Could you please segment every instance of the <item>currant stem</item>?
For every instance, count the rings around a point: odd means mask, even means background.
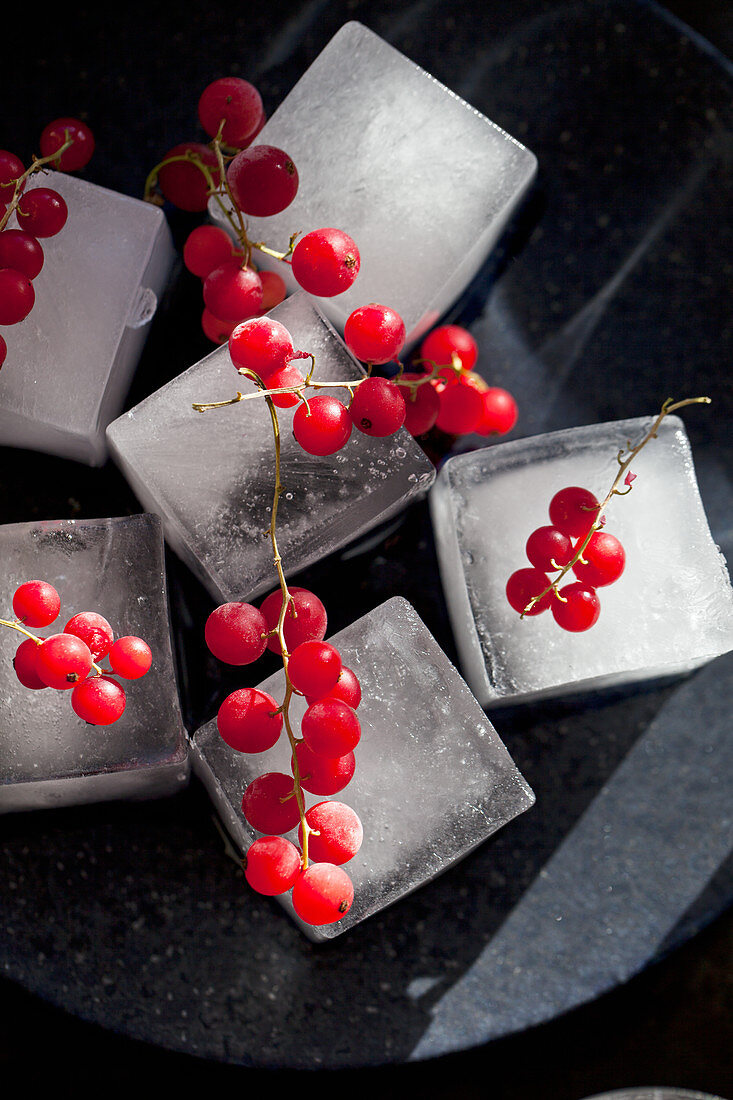
[[[17,207],[23,191],[24,184],[31,175],[45,167],[53,161],[57,160],[73,143],[73,138],[67,137],[64,143],[51,155],[41,158],[34,158],[31,164],[15,182],[13,196],[0,220],[0,232],[5,228],[10,217]]]
[[[45,639],[34,634],[21,625],[20,620],[10,620],[0,619],[0,626],[4,626],[16,630],[35,642],[40,645]],[[106,672],[110,672],[113,670],[106,670],[102,668],[96,663],[92,662],[92,668],[96,671],[97,675],[102,675]]]
[[[674,402],[670,397],[663,404],[659,413],[651,426],[640,442],[634,448],[627,440],[627,447],[620,450],[616,456],[619,468],[610,489],[597,509],[597,518],[591,526],[583,540],[576,546],[574,556],[559,572],[549,585],[540,593],[531,599],[520,614],[520,619],[529,613],[536,604],[551,592],[561,601],[566,602],[563,597],[559,595],[558,586],[568,572],[580,561],[584,561],[582,555],[592,537],[601,527],[604,510],[614,495],[619,496],[627,496],[633,487],[630,483],[626,490],[619,490],[618,485],[634,460],[650,440],[657,437],[658,429],[666,416],[684,407],[694,404],[711,404],[711,398],[704,396]]]

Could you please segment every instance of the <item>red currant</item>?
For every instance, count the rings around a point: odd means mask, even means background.
[[[5,150],[0,150],[0,200],[7,204],[12,200],[14,194],[16,182],[23,174],[25,170],[22,161],[14,154]]]
[[[452,364],[454,354],[458,357],[461,367],[466,370],[472,369],[478,358],[478,347],[472,335],[464,328],[454,325],[444,325],[433,330],[422,343],[420,350],[420,357],[434,363],[439,366]]]
[[[485,390],[482,395],[483,408],[481,420],[475,430],[481,435],[498,434],[505,434],[513,428],[518,418],[518,411],[516,403],[512,395],[505,390],[497,387],[492,387]]]
[[[32,690],[44,689],[48,686],[38,675],[36,661],[38,644],[34,639],[28,638],[21,643],[16,652],[13,662],[15,672],[18,679],[23,686]]]
[[[209,84],[204,90],[199,100],[198,107],[199,119],[204,130],[213,138],[220,134],[220,140],[231,147],[242,148],[252,139],[262,123],[264,112],[261,96],[252,84],[238,77],[224,77]],[[224,123],[220,133],[220,125]]]
[[[23,321],[31,311],[35,302],[35,292],[31,282],[26,275],[19,271],[9,268],[2,268],[0,272],[0,325],[11,325]]]
[[[283,723],[282,715],[278,712],[278,705],[273,697],[261,690],[250,688],[243,688],[231,693],[220,706],[217,717],[217,727],[222,738],[229,746],[239,752],[252,753],[262,752],[274,746],[280,735]]]
[[[581,487],[573,486],[564,488],[554,495],[550,503],[549,512],[551,523],[564,534],[571,538],[584,538],[597,518],[600,505],[594,495],[589,491]]]
[[[234,244],[230,236],[222,228],[211,225],[202,225],[191,231],[184,245],[183,254],[184,264],[191,273],[201,278],[205,278],[216,268],[233,259],[234,253]]]
[[[25,626],[35,628],[48,626],[55,621],[60,611],[60,598],[56,589],[47,582],[40,580],[31,580],[23,584],[15,591],[12,601],[13,610],[16,616]]]
[[[306,743],[313,752],[328,757],[340,757],[353,750],[360,740],[361,732],[359,720],[354,710],[345,703],[337,699],[320,699],[306,710],[301,723],[301,732]]]
[[[324,862],[340,865],[352,859],[358,852],[363,840],[363,826],[358,816],[349,806],[337,801],[324,801],[313,806],[305,815],[307,824],[316,832],[309,836],[308,849],[309,858],[318,863]],[[302,825],[299,831],[301,845],[303,844]]]
[[[23,229],[40,238],[55,236],[65,225],[68,215],[68,209],[65,201],[59,193],[49,188],[38,187],[25,192],[19,201],[17,208],[18,223]]]
[[[284,300],[287,292],[287,288],[285,282],[281,276],[275,272],[263,270],[259,272],[263,290],[261,310],[263,313],[269,311]]]
[[[150,648],[144,640],[136,636],[125,636],[118,639],[109,650],[108,659],[113,670],[116,674],[126,679],[137,679],[143,677],[151,667],[152,661],[152,654]]]
[[[295,356],[291,335],[282,323],[268,317],[253,317],[236,326],[229,339],[229,349],[233,364],[237,369],[250,370],[264,380],[276,372],[283,370]]]
[[[123,714],[126,703],[125,690],[116,681],[104,676],[97,676],[80,682],[73,688],[71,699],[72,708],[77,715],[86,722],[93,725],[108,725],[117,721]]]
[[[245,878],[252,888],[263,895],[274,896],[284,893],[293,886],[301,872],[301,854],[292,842],[281,836],[266,836],[258,839],[248,848],[244,861]]]
[[[336,686],[342,669],[341,657],[335,647],[326,642],[313,640],[302,643],[292,651],[288,664],[288,673],[293,686],[304,695],[312,694],[320,699]]]
[[[0,368],[5,360],[7,353],[7,346],[6,342],[2,336],[0,336]]]
[[[251,826],[259,832],[278,835],[290,831],[300,822],[300,814],[297,800],[294,794],[294,782],[292,776],[277,772],[269,772],[257,777],[247,788],[243,797],[242,808],[244,815]]]
[[[600,612],[600,602],[596,593],[593,588],[580,582],[574,582],[559,589],[559,599],[555,598],[552,602],[552,613],[555,620],[562,628],[570,632],[582,632],[592,627],[598,619]]]
[[[312,752],[305,742],[301,741],[296,746],[295,754],[298,765],[301,787],[310,793],[322,796],[329,796],[339,792],[349,784],[355,771],[355,757],[352,751],[340,757],[330,758]]]
[[[294,415],[292,424],[293,434],[296,440],[307,453],[318,456],[326,456],[336,453],[345,445],[351,435],[352,421],[346,406],[336,398],[325,395],[319,395],[301,403]]]
[[[394,309],[374,303],[353,310],[345,322],[344,339],[348,347],[357,358],[370,364],[383,364],[397,358],[404,344],[406,333],[405,323]]]
[[[300,644],[306,641],[324,639],[327,627],[327,617],[325,608],[322,602],[314,593],[300,587],[290,586],[289,591],[291,599],[285,615],[283,632],[287,649],[291,652]],[[277,589],[264,600],[260,609],[265,621],[265,631],[276,630],[282,609],[283,599],[281,590]],[[280,643],[276,634],[267,639],[267,647],[274,652],[280,654]]]
[[[66,172],[76,171],[86,167],[92,157],[95,147],[94,135],[88,125],[81,120],[71,117],[62,117],[47,124],[40,136],[40,149],[42,157],[52,156],[70,138],[74,143],[52,162],[55,169]]]
[[[226,663],[237,666],[252,663],[260,657],[266,648],[268,626],[263,613],[251,604],[232,602],[220,606],[209,615],[205,627],[205,641],[213,655]]]
[[[258,273],[251,268],[242,266],[239,260],[230,260],[211,271],[206,278],[203,285],[203,293],[204,303],[214,316],[225,321],[242,321],[257,314],[261,306],[262,296],[262,285]]]
[[[114,641],[114,636],[112,628],[107,620],[99,614],[94,612],[82,612],[75,615],[69,620],[64,628],[64,633],[72,634],[78,637],[87,644],[95,662],[99,662],[109,653]]]
[[[462,378],[448,383],[439,393],[439,410],[436,422],[438,429],[452,435],[466,434],[475,431],[481,419],[483,407],[482,394],[474,385],[466,382]]]
[[[604,586],[614,583],[622,574],[625,566],[625,551],[620,541],[614,535],[601,531],[597,531],[592,534],[588,543],[582,552],[583,562],[579,561],[574,564],[573,571],[581,582],[593,588]]]
[[[341,230],[333,228],[323,228],[306,234],[295,247],[291,263],[293,275],[301,287],[311,294],[323,297],[332,297],[348,289],[353,283],[359,271],[360,263],[359,251],[353,239]]]
[[[370,377],[361,382],[353,397],[349,410],[354,426],[364,434],[376,437],[384,437],[394,434],[404,423],[406,412],[405,400],[400,389],[395,383],[380,377]]]
[[[354,672],[343,666],[336,685],[322,696],[306,693],[306,700],[309,705],[323,698],[336,698],[348,704],[352,709],[356,710],[360,704],[362,696],[360,683]]]
[[[220,345],[227,343],[228,339],[238,322],[223,321],[215,317],[208,308],[204,308],[201,320],[202,328],[208,339]]]
[[[349,910],[353,902],[354,888],[349,876],[340,867],[327,863],[315,863],[307,868],[298,878],[293,888],[292,901],[296,913],[305,923],[315,926],[333,923],[341,919]]]
[[[425,383],[413,388],[401,385],[403,381],[407,382],[416,380],[425,376],[414,373],[404,373],[397,383],[402,390],[405,399],[406,413],[404,426],[411,435],[415,437],[423,435],[435,425],[440,408],[440,400],[438,392],[432,385]]]
[[[180,160],[169,160],[172,158],[188,155],[201,161],[211,174],[214,187],[218,186],[221,182],[216,155],[207,145],[194,142],[186,142],[177,145],[168,151],[163,159],[163,163],[158,173],[158,184],[165,198],[180,209],[191,212],[200,212],[206,209],[209,196],[209,185],[203,171],[199,168],[194,159]]]
[[[21,273],[31,280],[37,277],[43,267],[44,259],[43,249],[36,238],[23,230],[15,229],[5,230],[0,235],[0,268],[10,268]]]
[[[542,613],[550,607],[553,601],[552,592],[549,592],[528,611],[524,611],[530,601],[548,588],[549,584],[548,577],[540,570],[533,568],[523,568],[512,574],[507,582],[506,589],[507,600],[514,610],[521,614],[532,616]]]
[[[87,645],[77,636],[61,633],[48,637],[39,645],[36,658],[38,675],[47,685],[58,690],[68,690],[87,676],[92,666],[92,655]]]
[[[571,540],[556,528],[548,525],[536,529],[529,537],[526,544],[526,553],[529,560],[535,568],[543,572],[554,571],[562,568],[569,563],[573,556],[573,546]]]
[[[271,216],[284,210],[294,199],[298,189],[298,172],[291,158],[283,150],[267,145],[258,145],[239,152],[232,160],[227,170],[227,180],[236,204],[245,214],[261,217]]]
[[[294,364],[288,364],[283,368],[267,376],[267,385],[269,389],[275,389],[289,387],[302,387],[304,383],[304,377]],[[291,408],[298,404],[300,399],[296,393],[283,393],[272,397],[273,402],[277,408]]]

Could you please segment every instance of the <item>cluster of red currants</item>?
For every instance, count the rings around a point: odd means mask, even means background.
[[[311,926],[333,923],[347,914],[354,897],[353,884],[342,866],[358,852],[363,836],[362,824],[353,809],[338,801],[320,801],[306,811],[303,791],[323,797],[340,792],[351,780],[355,767],[354,750],[362,735],[356,711],[361,700],[361,688],[355,673],[343,665],[337,649],[323,640],[328,622],[323,602],[310,591],[293,586],[286,596],[280,588],[267,597],[259,609],[247,603],[226,603],[212,612],[207,621],[204,638],[215,657],[234,666],[255,662],[268,649],[282,654],[287,686],[283,705],[259,689],[245,688],[234,691],[222,702],[216,722],[223,740],[237,752],[258,753],[274,747],[285,725],[291,748],[291,775],[272,771],[259,776],[246,788],[242,803],[243,814],[254,830],[264,834],[249,847],[244,862],[246,880],[255,890],[270,897],[292,890],[292,904],[299,917]],[[301,737],[294,736],[289,711],[291,695],[303,695],[308,705],[301,723]],[[298,827],[300,848],[282,835]]]
[[[52,188],[39,187],[24,191],[29,176],[49,164],[61,171],[77,171],[87,164],[94,150],[94,139],[91,131],[85,123],[73,118],[60,118],[45,126],[40,139],[41,159],[33,161],[28,170],[14,153],[0,149],[0,325],[12,325],[23,321],[31,311],[35,302],[33,283],[44,265],[44,253],[39,238],[55,237],[65,225],[68,215],[67,204],[59,193]],[[8,345],[0,335],[0,367],[6,358]],[[12,215],[16,218],[17,228],[6,228]]]
[[[266,312],[285,298],[286,285],[278,273],[258,271],[251,261],[253,249],[258,248],[291,264],[293,275],[305,290],[319,296],[333,296],[350,287],[359,271],[360,257],[354,240],[337,228],[323,228],[307,233],[293,249],[294,237],[287,251],[279,253],[248,239],[244,216],[267,217],[285,210],[295,197],[299,183],[296,165],[285,151],[269,145],[249,146],[264,125],[265,117],[261,97],[254,86],[239,77],[225,77],[208,85],[200,97],[198,109],[200,123],[212,140],[209,145],[189,141],[171,148],[150,176],[146,193],[149,198],[155,181],[164,197],[184,211],[205,211],[210,196],[217,196],[237,242],[223,229],[210,225],[200,226],[190,234],[184,247],[184,262],[189,271],[203,279],[204,310],[201,324],[208,338],[223,344],[237,323]]]
[[[139,679],[147,673],[152,663],[151,650],[144,640],[135,636],[126,636],[115,640],[113,630],[105,618],[96,612],[80,612],[67,622],[62,632],[42,639],[27,630],[50,626],[59,617],[61,602],[57,590],[46,581],[32,580],[23,584],[15,591],[12,602],[16,620],[0,620],[0,624],[18,630],[27,636],[16,652],[13,663],[18,679],[24,687],[35,691],[50,687],[60,691],[70,690],[72,708],[79,717],[91,725],[109,725],[118,720],[126,708],[126,691],[112,676],[130,680]],[[106,658],[110,667],[104,670],[98,663]]]
[[[507,599],[511,606],[522,615],[535,616],[550,608],[559,627],[571,632],[582,632],[593,626],[600,615],[600,603],[596,589],[614,583],[622,574],[625,564],[625,550],[616,537],[601,530],[605,519],[599,515],[601,504],[588,489],[573,486],[564,488],[554,495],[549,506],[550,525],[537,528],[527,540],[526,553],[532,567],[518,570],[509,578],[506,587]],[[559,589],[557,585],[571,568],[577,580]],[[547,577],[547,572],[559,572],[553,582]]]

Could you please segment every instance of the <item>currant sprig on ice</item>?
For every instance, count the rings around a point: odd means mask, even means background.
[[[629,442],[617,454],[618,471],[607,494],[601,501],[588,489],[578,486],[564,487],[555,494],[549,504],[550,524],[539,527],[531,533],[526,544],[526,554],[532,566],[517,570],[507,581],[506,594],[509,605],[523,617],[534,617],[549,609],[558,625],[569,632],[585,632],[598,621],[601,605],[596,589],[616,582],[622,575],[627,558],[620,539],[605,531],[605,510],[614,496],[626,496],[632,489],[636,476],[630,469],[631,464],[645,446],[656,437],[660,425],[667,415],[691,404],[711,403],[709,397],[699,397],[675,402],[668,399],[641,441],[634,446]],[[567,574],[572,571],[576,579],[560,587]]]
[[[147,673],[152,663],[152,654],[146,642],[137,636],[125,636],[115,640],[113,630],[108,621],[95,611],[77,613],[67,622],[62,631],[44,638],[34,634],[33,630],[50,626],[60,615],[61,603],[58,591],[47,581],[32,580],[19,585],[13,596],[14,619],[0,619],[0,625],[20,633],[26,637],[17,649],[13,662],[17,678],[23,686],[31,690],[52,689],[71,692],[71,706],[77,715],[90,725],[110,725],[122,717],[126,704],[126,692],[114,676],[127,680],[137,680]],[[110,664],[108,668],[101,666],[104,659]]]
[[[39,239],[53,237],[63,229],[68,217],[68,208],[62,196],[52,188],[39,187],[26,191],[26,183],[32,175],[48,167],[63,171],[75,171],[86,166],[94,150],[94,139],[90,128],[78,119],[60,118],[48,124],[43,130],[40,140],[41,158],[34,157],[27,169],[20,158],[10,151],[0,149],[0,326],[18,324],[29,315],[35,303],[34,281],[41,271],[44,263],[44,251]],[[0,335],[0,368],[7,357],[7,342]],[[13,216],[17,225],[8,228]]]
[[[287,285],[277,272],[259,271],[252,259],[257,250],[290,265],[297,282],[310,293],[331,297],[350,287],[359,272],[360,258],[356,243],[340,229],[329,227],[312,230],[295,243],[301,232],[294,232],[281,252],[249,237],[247,216],[269,217],[287,208],[296,196],[299,183],[297,168],[287,152],[268,145],[249,146],[264,124],[265,118],[261,97],[253,85],[241,78],[229,77],[214,81],[203,91],[199,103],[199,120],[211,139],[209,145],[187,141],[172,148],[148,176],[144,193],[147,201],[160,201],[159,195],[183,210],[203,212],[213,196],[232,233],[208,224],[194,229],[184,245],[184,262],[189,270],[203,280],[202,330],[212,341],[224,344],[237,323],[264,314],[284,299]]]

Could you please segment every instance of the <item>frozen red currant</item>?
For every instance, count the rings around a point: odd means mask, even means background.
[[[549,514],[552,525],[571,538],[584,538],[590,528],[597,519],[600,506],[595,496],[589,490],[572,485],[561,490],[554,495],[549,506]]]
[[[370,377],[361,382],[355,393],[349,408],[352,421],[355,427],[364,434],[376,437],[385,437],[393,434],[403,425],[406,414],[406,406],[402,391],[394,382],[382,377]]]
[[[23,321],[31,311],[35,302],[35,292],[29,278],[21,272],[11,268],[2,268],[0,272],[0,325],[12,325]]]
[[[37,239],[31,234],[23,230],[13,229],[6,229],[0,235],[0,268],[10,268],[22,273],[30,280],[35,279],[42,269],[44,261],[44,255],[42,247]]]
[[[295,755],[297,760],[301,786],[310,793],[322,796],[329,796],[339,792],[349,784],[355,771],[355,757],[352,750],[340,757],[331,758],[312,752],[305,742],[301,741],[296,746]]]
[[[194,229],[189,235],[184,245],[183,254],[184,264],[189,271],[200,278],[205,278],[216,268],[233,259],[234,251],[234,244],[231,237],[221,228],[213,225],[203,225]]]
[[[150,648],[144,640],[136,636],[125,636],[118,639],[109,650],[108,659],[113,670],[116,674],[127,679],[138,679],[145,675],[151,667],[152,661],[152,653]]]
[[[300,644],[306,641],[324,639],[327,627],[327,617],[325,608],[320,598],[310,591],[296,586],[290,586],[289,591],[291,599],[284,617],[284,638],[287,649],[291,652]],[[276,628],[282,611],[283,599],[281,590],[277,589],[264,600],[260,609],[265,621],[265,630],[270,631]],[[275,634],[267,640],[267,647],[276,653],[280,653],[280,642]]]
[[[293,650],[288,663],[288,673],[293,686],[304,695],[314,695],[320,699],[335,687],[342,669],[341,657],[335,647],[324,641],[313,640],[302,643]]]
[[[77,715],[86,722],[93,725],[108,725],[117,721],[123,714],[126,703],[125,691],[117,681],[105,676],[97,676],[80,682],[73,688],[71,699],[72,708]]]
[[[350,437],[352,429],[352,420],[345,405],[335,397],[320,395],[301,403],[294,415],[292,427],[295,439],[306,452],[313,455],[324,456],[334,454],[344,446]]]
[[[38,187],[25,192],[19,201],[17,209],[18,224],[25,231],[42,238],[56,236],[64,226],[68,216],[68,209],[65,201],[59,193],[49,188]]]
[[[277,772],[269,772],[257,777],[247,788],[243,797],[242,810],[249,824],[259,832],[278,835],[290,831],[300,822],[299,808],[294,792],[294,782],[292,776]]]
[[[549,587],[548,577],[542,571],[535,568],[525,568],[517,571],[510,576],[506,586],[506,594],[508,602],[518,613],[530,616],[538,615],[549,608],[553,601],[552,592],[549,592],[534,604],[530,610],[525,610],[530,602],[537,597]]]
[[[36,659],[38,675],[47,685],[58,690],[70,690],[80,681],[86,678],[92,666],[92,655],[87,645],[80,638],[69,634],[61,633],[48,637],[39,645]]]
[[[13,610],[16,616],[25,626],[35,628],[48,626],[57,619],[60,609],[60,598],[56,589],[46,581],[38,580],[31,580],[23,584],[15,591],[12,601]]]
[[[582,632],[592,627],[598,619],[600,612],[600,602],[594,589],[589,586],[578,581],[565,586],[559,590],[559,598],[552,598],[552,613],[555,620],[562,628],[570,632]]]
[[[341,230],[334,228],[324,228],[307,233],[296,245],[292,258],[292,272],[299,285],[309,293],[324,297],[332,297],[348,289],[353,283],[359,271],[360,263],[359,251],[353,239]]]
[[[52,162],[53,168],[66,172],[81,170],[89,163],[95,148],[94,136],[89,126],[81,120],[71,117],[61,117],[47,124],[40,136],[40,149],[42,157],[49,157],[58,150],[70,139],[74,143]]]
[[[268,626],[263,613],[251,604],[232,602],[220,606],[209,615],[205,628],[205,641],[213,655],[226,663],[239,666],[251,663],[258,659],[266,649]]]
[[[274,389],[290,387],[303,387],[304,381],[303,375],[295,365],[291,363],[267,377],[267,385],[269,389]],[[273,403],[279,408],[291,408],[298,404],[300,399],[296,393],[284,393],[272,396]]]
[[[309,705],[317,701],[321,698],[332,698],[339,699],[355,709],[359,706],[362,696],[360,683],[355,673],[350,669],[344,666],[334,687],[321,696],[314,694],[306,693],[306,700]]]
[[[262,285],[258,273],[251,268],[242,266],[237,259],[226,261],[207,275],[203,285],[203,293],[204,303],[214,316],[225,321],[242,321],[257,314],[261,306],[262,296]]]
[[[95,662],[98,662],[106,656],[112,647],[114,640],[113,630],[108,621],[102,616],[95,612],[82,612],[73,616],[64,627],[64,633],[74,634],[87,644]]]
[[[217,717],[217,727],[222,738],[230,747],[238,751],[248,753],[259,753],[272,747],[279,738],[283,723],[282,715],[278,711],[278,705],[273,697],[261,690],[250,688],[241,688],[230,694],[220,706]]]
[[[13,662],[15,672],[18,679],[23,686],[32,690],[45,689],[48,685],[42,680],[37,671],[36,657],[39,643],[29,637],[21,643],[16,652]]]
[[[158,183],[164,197],[180,209],[191,212],[205,211],[209,198],[209,185],[205,174],[195,161],[200,160],[208,169],[215,187],[221,182],[216,155],[207,145],[194,142],[186,142],[177,145],[168,151],[163,159],[163,164],[158,173]]]
[[[582,552],[582,559],[574,564],[573,571],[580,581],[594,588],[613,584],[622,575],[625,565],[625,551],[620,541],[612,534],[597,530],[591,536],[587,545]]]
[[[246,880],[255,891],[268,896],[274,896],[284,893],[292,887],[301,873],[301,854],[292,842],[281,836],[266,836],[257,839],[248,849],[243,863]]]
[[[306,710],[301,723],[301,729],[305,742],[313,752],[328,757],[338,757],[354,750],[360,739],[361,733],[359,720],[354,710],[339,699],[320,699]]]
[[[464,328],[454,325],[443,325],[433,330],[422,343],[420,350],[420,354],[422,358],[439,366],[452,364],[454,354],[464,370],[472,369],[478,358],[478,347],[472,335]]]
[[[246,214],[259,217],[271,216],[284,210],[294,199],[298,189],[298,174],[295,164],[285,151],[265,144],[248,148],[235,156],[227,169],[227,180],[237,206]]]
[[[262,312],[266,312],[282,302],[286,298],[287,288],[285,282],[278,273],[269,271],[261,270],[259,273],[262,284],[263,291],[261,309]]]
[[[293,888],[292,901],[295,912],[306,923],[317,926],[333,923],[345,916],[353,903],[354,889],[350,878],[342,868],[328,863],[315,863],[307,868],[298,878]]]
[[[337,801],[325,801],[312,806],[305,815],[307,823],[315,832],[309,836],[308,855],[314,862],[322,862],[340,865],[349,861],[355,856],[361,846],[363,838],[363,827],[358,815],[349,806]],[[303,844],[302,826],[298,833]]]
[[[14,194],[16,182],[23,174],[25,170],[22,161],[14,154],[5,150],[0,150],[0,201],[6,204],[12,200]]]
[[[406,333],[405,325],[399,314],[389,307],[374,303],[353,310],[347,319],[344,328],[344,339],[348,347],[358,359],[373,364],[383,364],[397,358],[404,344]]]
[[[295,356],[291,335],[282,323],[268,317],[253,317],[236,326],[229,339],[229,349],[233,364],[237,369],[250,370],[264,380],[276,372],[283,370]]]
[[[247,81],[238,77],[224,77],[209,84],[202,93],[198,105],[199,119],[204,130],[212,137],[219,135],[222,142],[232,147],[243,148],[254,136],[261,124],[264,112],[261,96],[255,87]]]

